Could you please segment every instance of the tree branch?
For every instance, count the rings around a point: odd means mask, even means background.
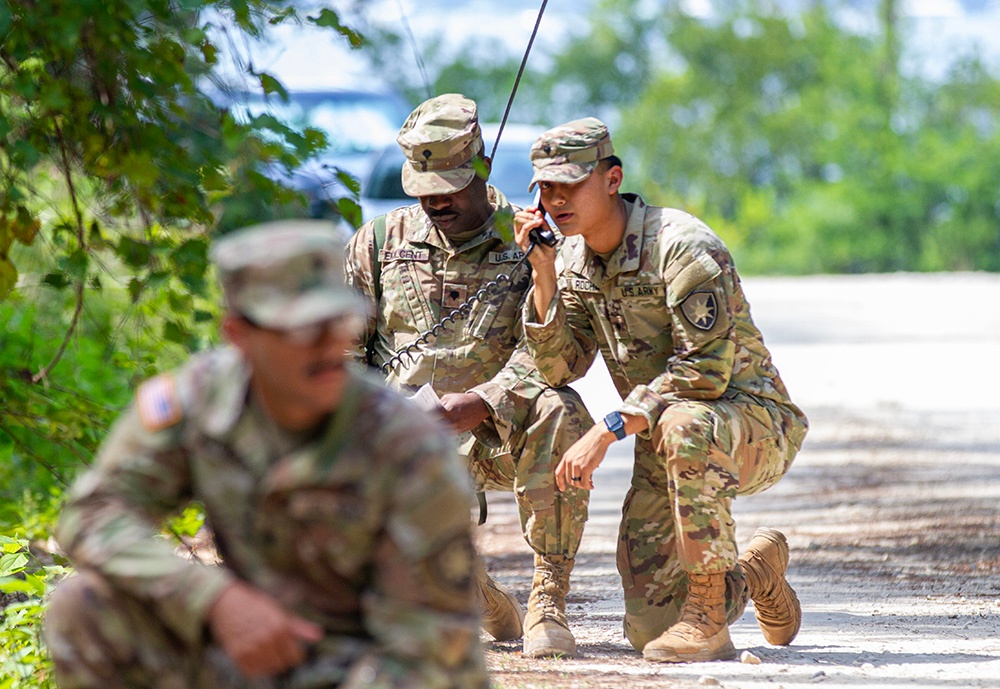
[[[75,189],[66,142],[61,128],[57,122],[54,127],[59,145],[62,162],[62,169],[66,182],[76,221],[76,235],[81,250],[86,250],[84,225],[82,213]],[[75,286],[75,308],[70,324],[63,339],[52,360],[32,377],[32,382],[37,383],[46,379],[48,375],[61,359],[77,326],[83,306],[85,286],[85,276],[78,279]]]

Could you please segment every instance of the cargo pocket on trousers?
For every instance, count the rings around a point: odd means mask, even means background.
[[[787,454],[780,443],[775,431],[775,422],[767,408],[757,405],[744,405],[742,418],[746,442],[738,451],[738,455],[740,485],[737,494],[742,495],[751,495],[762,491],[774,485],[786,472],[788,468]]]

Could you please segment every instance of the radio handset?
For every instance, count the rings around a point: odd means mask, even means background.
[[[556,246],[558,240],[552,230],[548,228],[536,228],[529,231],[529,239],[531,243],[528,250],[528,254],[533,249],[533,245],[541,244],[550,247]],[[540,188],[536,193],[534,205],[544,218],[546,212],[541,199]]]

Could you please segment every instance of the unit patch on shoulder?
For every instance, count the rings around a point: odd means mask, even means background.
[[[700,330],[708,331],[712,329],[716,323],[718,315],[718,307],[716,298],[714,293],[709,291],[694,291],[681,303],[681,310],[689,322]]]
[[[183,418],[183,411],[174,377],[169,374],[163,374],[142,383],[136,391],[136,406],[142,426],[148,431],[155,432],[173,426]]]

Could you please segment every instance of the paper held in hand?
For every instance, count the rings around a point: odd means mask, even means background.
[[[425,383],[409,398],[425,411],[435,411],[439,410],[441,406],[440,399],[429,383]]]

